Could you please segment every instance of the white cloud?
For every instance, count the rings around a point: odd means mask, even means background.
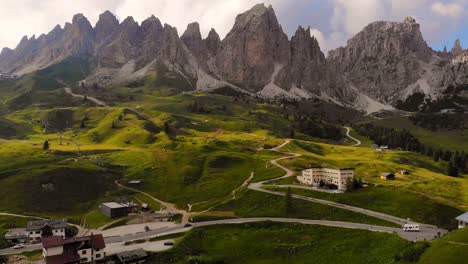
[[[464,8],[460,5],[456,3],[448,3],[446,4],[439,2],[435,3],[431,6],[432,11],[437,14],[443,16],[455,17],[459,17],[464,12]]]
[[[332,20],[332,28],[336,31],[343,31],[349,34],[354,34],[360,31],[364,27],[370,23],[377,20],[382,20],[382,18],[386,17],[386,11],[385,6],[390,2],[387,0],[334,0],[335,5]]]

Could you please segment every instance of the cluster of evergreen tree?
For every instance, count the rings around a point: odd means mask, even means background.
[[[314,137],[335,140],[337,141],[343,139],[343,133],[341,127],[319,120],[314,119],[310,117],[301,116],[295,118],[295,123],[294,128],[298,131],[304,134]]]
[[[410,117],[410,120],[416,125],[432,131],[436,131],[442,129],[454,130],[459,129],[463,130],[465,127],[465,120],[467,120],[468,115],[463,113],[449,114],[431,114],[419,113],[415,115]]]
[[[404,150],[416,152],[429,157],[432,157],[435,162],[447,161],[446,175],[456,177],[461,173],[468,173],[468,153],[462,152],[439,149],[435,149],[429,146],[424,145],[407,130],[400,131],[392,128],[381,127],[370,124],[361,124],[353,126],[356,131],[372,140],[379,145],[387,145],[391,148],[395,149],[400,148]]]
[[[359,133],[367,137],[372,140],[378,145],[386,145],[394,149],[400,148],[404,150],[411,151],[419,152],[422,145],[417,138],[412,135],[408,130],[398,130],[391,128],[376,126],[367,122],[366,124],[362,124],[354,125],[353,128]]]
[[[196,100],[194,101],[193,101],[189,108],[189,110],[193,113],[197,113],[199,114],[206,113],[206,111],[203,105],[197,100]]]

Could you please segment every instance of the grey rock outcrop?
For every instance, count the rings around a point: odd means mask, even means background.
[[[109,11],[105,11],[104,13],[99,16],[99,19],[95,27],[95,40],[98,45],[109,41],[109,40],[119,28],[119,22],[115,16]]]
[[[204,44],[204,45],[208,51],[209,51],[211,56],[215,56],[218,52],[219,48],[221,44],[221,40],[218,33],[212,28],[209,33],[206,39],[203,40]]]
[[[257,92],[270,82],[275,69],[275,64],[287,65],[289,58],[289,43],[288,38],[282,29],[271,6],[267,7],[261,4],[255,6],[250,10],[238,16],[235,21],[235,25],[222,42],[216,57],[216,64],[220,74],[226,81],[245,88],[250,91]]]
[[[348,41],[347,46],[329,52],[328,61],[336,67],[339,71],[344,73],[348,82],[360,92],[370,96],[375,99],[385,102],[391,102],[393,96],[421,78],[424,71],[424,65],[431,61],[433,53],[424,40],[420,31],[420,28],[413,18],[406,18],[403,23],[393,22],[376,22],[372,23],[366,27],[354,37]]]
[[[451,51],[452,55],[456,57],[457,56],[461,55],[463,52],[463,50],[460,39],[457,39],[454,44],[454,46]]]

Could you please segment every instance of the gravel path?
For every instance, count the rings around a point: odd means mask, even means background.
[[[345,127],[346,131],[347,129],[346,135],[347,137],[356,142],[357,143],[351,146],[359,146],[363,143],[361,141],[351,136],[350,133],[351,129],[349,127]]]

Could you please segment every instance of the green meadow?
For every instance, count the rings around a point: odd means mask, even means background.
[[[355,263],[401,263],[396,260],[396,256],[402,252],[409,250],[417,245],[401,239],[397,236],[374,232],[337,228],[288,224],[281,224],[266,222],[250,224],[217,226],[200,228],[191,231],[178,241],[173,249],[165,252],[152,254],[149,263],[242,263]]]

